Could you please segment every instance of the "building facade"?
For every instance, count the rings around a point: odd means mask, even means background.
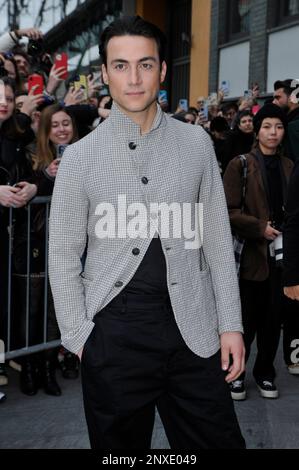
[[[297,47],[299,36],[299,0],[212,0],[211,13],[211,43],[209,74],[209,91],[216,91],[223,81],[228,81],[230,90],[229,97],[234,98],[243,95],[244,90],[251,88],[253,83],[258,82],[262,94],[266,95],[273,92],[273,84],[277,79],[299,78],[299,65]]]
[[[28,7],[31,13],[31,21],[24,23],[26,17],[21,10],[13,10],[14,0],[8,0],[0,11],[8,7],[9,26],[2,25],[4,30],[13,26],[35,26],[41,28],[45,33],[48,52],[66,51],[69,57],[69,69],[75,73],[79,70],[88,71],[91,65],[99,65],[98,43],[100,34],[107,24],[122,15],[132,15],[137,14],[159,26],[165,33],[168,39],[167,61],[168,65],[168,73],[164,87],[168,92],[171,111],[175,109],[180,98],[188,99],[190,105],[195,105],[198,96],[206,96],[218,90],[223,81],[230,86],[227,99],[234,99],[240,96],[257,81],[264,96],[273,91],[273,84],[276,79],[299,78],[297,44],[299,36],[299,0],[63,0],[28,0],[28,5],[35,4],[35,10]]]

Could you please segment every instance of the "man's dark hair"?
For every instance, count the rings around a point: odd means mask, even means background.
[[[279,80],[274,83],[274,89],[275,91],[282,88],[284,92],[287,96],[290,96],[294,90],[295,87],[293,87],[291,86],[293,81],[293,79],[287,79],[285,80]]]
[[[23,57],[28,63],[29,65],[31,64],[31,60],[29,55],[25,52],[25,50],[17,46],[15,46],[12,50],[13,56],[19,55]]]
[[[233,102],[231,102],[223,104],[222,109],[223,114],[226,115],[230,109],[234,109],[237,113],[238,109],[238,105],[237,104]]]
[[[229,126],[225,118],[221,117],[222,116],[218,116],[214,118],[213,118],[210,123],[210,132],[215,132],[213,131],[220,132],[225,132],[229,131]]]
[[[116,20],[108,26],[105,29],[102,33],[100,39],[99,51],[103,64],[107,67],[107,46],[109,41],[114,37],[125,36],[129,35],[134,36],[140,36],[156,40],[158,49],[160,64],[160,66],[165,59],[166,51],[166,37],[162,31],[155,25],[145,20],[139,16],[128,16]]]

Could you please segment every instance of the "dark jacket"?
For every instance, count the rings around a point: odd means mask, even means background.
[[[292,286],[299,285],[299,159],[297,161],[291,176],[288,191],[288,197],[286,207],[286,219],[283,236],[284,256],[284,286]]]
[[[230,161],[235,157],[240,155],[250,153],[254,140],[254,133],[247,134],[243,132],[237,127],[237,128],[229,132],[225,144],[225,148],[223,154],[222,169],[223,173],[224,173]]]
[[[17,116],[17,121],[20,128],[22,129],[23,133],[16,138],[8,137],[5,131],[5,122],[0,131],[0,137],[1,141],[0,148],[0,184],[8,184],[6,183],[14,184],[22,180],[27,181],[32,175],[31,164],[26,157],[26,151],[25,149],[26,145],[33,141],[35,137],[31,127],[31,121],[30,117],[20,112]]]
[[[285,149],[287,157],[295,161],[299,158],[299,107],[289,113],[287,116],[288,125],[287,130],[287,136],[285,145]]]
[[[268,257],[268,242],[263,236],[268,222],[270,219],[270,211],[264,186],[260,166],[257,157],[257,150],[255,149],[246,155],[248,168],[246,188],[245,205],[243,214],[241,210],[242,174],[242,167],[240,159],[236,157],[230,162],[224,175],[224,187],[226,195],[231,225],[233,232],[246,240],[243,250],[241,261],[240,273],[240,277],[244,279],[256,281],[263,281],[269,276]],[[294,164],[288,159],[284,157],[280,157],[283,171],[288,182]]]

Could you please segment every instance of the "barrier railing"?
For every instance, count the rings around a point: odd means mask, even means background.
[[[4,345],[5,351],[5,360],[9,360],[21,356],[52,348],[60,345],[60,339],[49,341],[47,340],[49,293],[48,270],[48,257],[49,209],[51,200],[51,196],[37,196],[27,206],[27,232],[26,241],[27,245],[26,262],[26,273],[21,275],[26,281],[26,287],[25,306],[26,310],[25,321],[25,345],[19,348],[11,348],[12,344],[12,336],[14,333],[12,326],[12,308],[13,302],[12,295],[18,295],[15,289],[13,294],[12,287],[13,277],[15,274],[13,271],[14,242],[14,213],[17,209],[9,208],[9,222],[8,261],[7,284],[7,333],[6,344]],[[36,204],[45,204],[45,248],[44,273],[40,273],[40,278],[44,277],[43,314],[43,326],[42,341],[37,344],[30,344],[30,311],[31,307],[30,296],[31,282],[36,274],[31,272],[31,243],[32,223],[31,218],[32,206]]]

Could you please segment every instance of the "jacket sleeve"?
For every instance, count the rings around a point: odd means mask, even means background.
[[[294,168],[290,181],[288,191],[288,195],[286,207],[286,220],[283,232],[283,246],[284,282],[284,286],[292,286],[299,285],[299,250],[298,246],[299,240],[299,159]]]
[[[82,270],[81,259],[86,245],[89,202],[84,188],[81,164],[74,145],[70,145],[65,151],[56,177],[51,206],[49,229],[49,275],[58,323],[60,328],[63,346],[76,354],[83,346],[94,326],[92,321],[87,319],[84,290],[80,274]]]
[[[53,192],[55,180],[55,178],[53,178],[48,175],[47,174],[45,170],[34,171],[34,182],[37,186],[37,195],[40,196],[51,196]]]
[[[0,38],[0,51],[3,52],[7,52],[13,48],[17,43],[18,45],[18,40],[13,32],[5,32]]]
[[[294,161],[296,161],[299,157],[299,119],[297,120],[291,121],[288,126],[288,138],[290,155],[287,155]]]
[[[22,137],[21,135],[21,140],[24,146],[25,146],[34,141],[35,139],[35,135],[31,127],[31,122],[32,124],[31,118],[26,114],[21,112],[16,115],[16,119],[19,126],[23,132]]]
[[[210,138],[207,136],[203,137],[205,147],[204,151],[206,158],[204,165],[204,171],[200,186],[199,197],[199,201],[203,206],[203,252],[210,269],[215,297],[216,303],[218,322],[219,334],[234,331],[243,332],[238,282],[233,249],[231,232],[225,196],[222,182],[217,162]]]
[[[223,181],[226,197],[230,221],[233,232],[237,233],[240,237],[250,239],[259,239],[263,237],[267,224],[267,220],[262,220],[241,211],[242,195],[242,165],[240,159],[236,156],[229,164],[224,175]]]

